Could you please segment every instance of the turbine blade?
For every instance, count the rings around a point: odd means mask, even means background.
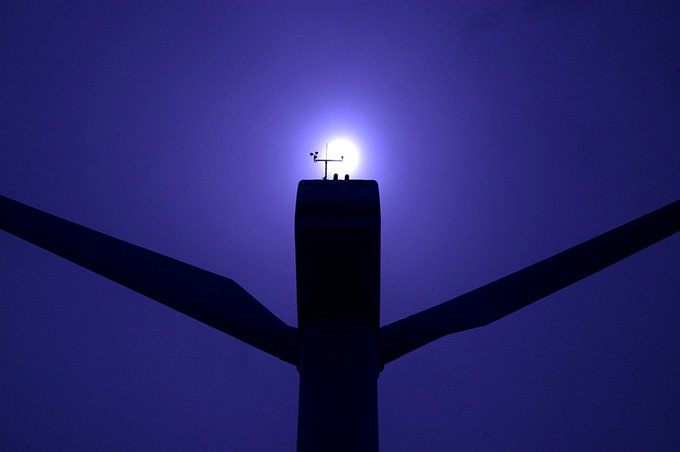
[[[232,280],[79,225],[7,198],[0,195],[0,228],[8,232],[118,283],[285,361],[297,365],[298,357],[296,328],[287,325]]]
[[[680,227],[680,200],[668,205],[560,253],[458,297],[380,328],[380,358],[383,365],[407,353],[446,335],[486,325],[512,313],[532,303],[603,269],[679,231]]]

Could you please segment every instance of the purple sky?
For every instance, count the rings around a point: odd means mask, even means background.
[[[676,2],[479,1],[427,3],[403,2],[288,5],[284,2],[130,2],[3,2],[0,8],[0,194],[139,245],[234,279],[288,324],[296,323],[293,221],[296,183],[323,174],[308,155],[336,136],[354,140],[363,160],[353,177],[378,180],[382,203],[382,323],[388,323],[485,284],[680,198],[680,8]],[[294,367],[3,232],[0,244],[0,449],[37,451],[204,450],[295,450],[298,375]],[[602,272],[487,327],[446,337],[387,365],[379,380],[381,451],[474,451],[677,450],[680,440],[680,236],[676,235]]]

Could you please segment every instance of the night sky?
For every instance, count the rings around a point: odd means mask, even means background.
[[[381,324],[389,323],[511,273],[680,198],[680,7],[678,2],[556,1],[382,2],[52,2],[3,1],[0,10],[0,194],[108,234],[233,279],[288,324],[296,325],[294,210],[297,181],[322,177],[323,167],[308,156],[337,136],[353,140],[362,159],[352,177],[379,181],[382,207],[382,265]],[[0,449],[6,451],[232,450],[237,451],[291,451],[296,443],[298,375],[294,367],[6,233],[0,232]],[[387,365],[379,379],[380,441],[382,451],[642,451],[677,451],[680,443],[680,233],[487,327],[448,336]]]

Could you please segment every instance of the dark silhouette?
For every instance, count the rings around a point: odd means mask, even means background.
[[[377,377],[385,364],[442,336],[488,324],[617,262],[677,232],[680,228],[680,200],[558,254],[456,298],[380,328],[379,323],[380,241],[380,209],[378,185],[375,181],[345,180],[300,181],[298,188],[295,222],[298,311],[298,328],[286,325],[232,280],[100,233],[4,197],[0,196],[0,228],[168,306],[298,367],[300,374],[298,451],[378,451],[377,395]]]

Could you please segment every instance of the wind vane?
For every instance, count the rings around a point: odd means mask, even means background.
[[[326,143],[325,158],[323,159],[318,158],[318,151],[309,154],[313,157],[314,162],[316,163],[317,161],[324,162],[324,176],[323,180],[327,180],[327,166],[328,162],[342,162],[345,156],[341,156],[340,160],[332,159],[328,159],[328,143]]]

